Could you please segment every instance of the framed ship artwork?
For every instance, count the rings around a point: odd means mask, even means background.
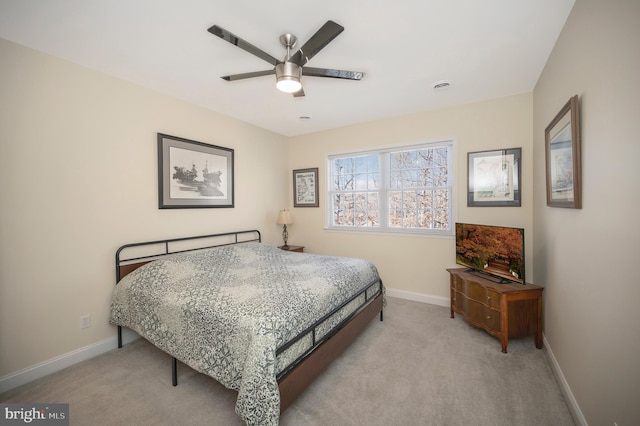
[[[234,150],[226,148],[164,134],[158,133],[158,173],[159,209],[184,208],[234,208]]]

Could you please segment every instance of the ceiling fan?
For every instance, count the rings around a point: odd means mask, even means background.
[[[301,81],[301,76],[326,77],[353,80],[362,80],[364,72],[349,71],[333,69],[306,67],[307,62],[341,33],[345,28],[329,19],[299,50],[292,54],[292,50],[296,44],[298,38],[292,34],[284,34],[280,36],[280,41],[287,50],[284,60],[279,60],[217,25],[214,25],[207,30],[211,33],[273,65],[274,69],[224,76],[220,78],[230,81],[275,74],[277,89],[291,94],[295,97],[305,96]]]

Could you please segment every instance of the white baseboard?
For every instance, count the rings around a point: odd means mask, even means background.
[[[551,367],[557,379],[570,411],[576,424],[580,426],[589,426],[580,408],[558,363],[546,338],[543,333],[543,347]]]
[[[402,299],[410,300],[419,302],[431,304],[446,307],[450,307],[450,299],[445,297],[427,295],[425,294],[411,292],[389,288],[385,288],[386,294],[391,297],[396,297]]]
[[[90,345],[75,350],[34,365],[2,377],[0,377],[0,394],[20,386],[49,375],[80,362],[94,357],[110,351],[117,348],[117,337],[111,337]],[[139,334],[127,329],[123,329],[123,344],[131,342],[139,338]]]

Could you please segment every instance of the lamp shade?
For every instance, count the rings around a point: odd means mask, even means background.
[[[289,225],[293,223],[291,215],[289,211],[287,210],[281,210],[278,215],[277,224],[282,225]]]

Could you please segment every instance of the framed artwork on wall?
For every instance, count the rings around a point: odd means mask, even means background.
[[[568,101],[550,123],[545,130],[546,189],[547,193],[547,206],[581,209],[581,149],[578,96],[576,94]]]
[[[293,170],[293,183],[294,203],[294,207],[319,207],[319,202],[318,193],[319,189],[318,180],[318,168],[309,168],[305,169]]]
[[[468,153],[468,207],[477,207],[514,206],[521,206],[521,192],[520,188],[521,172],[521,148],[511,148]]]
[[[234,208],[234,150],[226,148],[164,134],[158,133],[158,173],[159,209],[180,208]]]

